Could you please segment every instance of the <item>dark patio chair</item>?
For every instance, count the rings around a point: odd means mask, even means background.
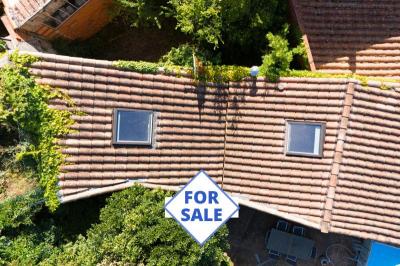
[[[304,231],[305,231],[303,227],[297,226],[293,226],[293,230],[292,228],[293,234],[301,236],[304,236]]]
[[[297,264],[297,257],[288,255],[286,258],[286,262],[291,265],[296,266]]]
[[[316,255],[316,247],[313,247],[310,255],[310,258],[315,259]]]
[[[256,265],[257,266],[263,266],[267,264],[272,260],[269,258],[266,260],[262,261],[259,255],[260,254],[255,253]]]
[[[268,230],[265,237],[265,246],[267,246],[269,237],[271,232],[272,231]]]
[[[269,259],[270,258],[277,260],[280,259],[281,254],[278,252],[274,250],[268,250]]]
[[[288,222],[287,222],[283,220],[278,220],[276,227],[278,230],[287,232],[289,228],[289,226]]]

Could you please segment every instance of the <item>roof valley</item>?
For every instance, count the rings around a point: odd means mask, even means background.
[[[335,147],[331,170],[329,180],[328,188],[325,203],[323,209],[323,216],[321,222],[321,231],[325,233],[329,233],[330,227],[331,219],[335,196],[336,187],[338,182],[338,177],[342,160],[343,151],[343,147],[345,142],[348,125],[352,104],[353,103],[354,89],[355,86],[353,82],[349,81],[346,91],[344,99],[342,113],[340,117],[339,127],[338,132],[337,139]]]

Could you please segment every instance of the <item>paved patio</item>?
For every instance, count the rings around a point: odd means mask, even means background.
[[[228,227],[230,231],[230,243],[231,247],[229,254],[235,265],[257,265],[256,254],[257,254],[261,262],[270,261],[262,265],[288,265],[283,258],[277,261],[269,260],[265,244],[265,237],[268,230],[275,227],[277,222],[280,218],[270,215],[242,206],[241,206],[239,219],[231,219],[228,223]],[[305,227],[305,237],[315,241],[316,251],[315,259],[305,260],[298,260],[297,265],[302,266],[320,265],[320,259],[326,255],[327,248],[329,247],[328,252],[331,259],[334,265],[349,266],[356,264],[347,258],[354,256],[351,249],[352,238],[347,236],[332,234],[325,234],[313,229]],[[291,227],[297,224],[289,222]]]

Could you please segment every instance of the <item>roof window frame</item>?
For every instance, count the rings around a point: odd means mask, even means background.
[[[324,122],[313,121],[299,120],[285,120],[285,131],[284,154],[288,156],[300,156],[305,157],[322,158],[323,156],[326,131],[326,123]],[[312,153],[302,152],[290,151],[289,148],[290,128],[290,124],[310,125],[319,126],[320,126],[321,130],[319,139],[319,143],[318,154]]]
[[[154,133],[154,122],[155,116],[154,111],[138,109],[124,108],[114,108],[113,110],[112,121],[112,144],[114,145],[129,146],[151,146],[153,145]],[[118,122],[118,112],[121,112],[119,111],[132,112],[142,112],[147,113],[150,115],[149,122],[150,122],[148,135],[148,140],[146,141],[134,141],[118,140],[117,136],[119,123]]]

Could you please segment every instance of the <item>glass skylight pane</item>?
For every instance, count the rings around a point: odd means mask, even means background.
[[[314,146],[314,154],[319,154],[320,145],[319,141],[320,143],[320,138],[321,128],[320,126],[316,126],[315,129]]]
[[[145,143],[150,142],[151,134],[151,112],[142,111],[118,110],[117,116],[116,141],[119,142],[141,142]]]
[[[321,129],[321,125],[316,124],[298,123],[299,122],[293,123],[289,123],[288,142],[288,152],[291,153],[309,154],[314,155],[319,155],[320,149]]]

